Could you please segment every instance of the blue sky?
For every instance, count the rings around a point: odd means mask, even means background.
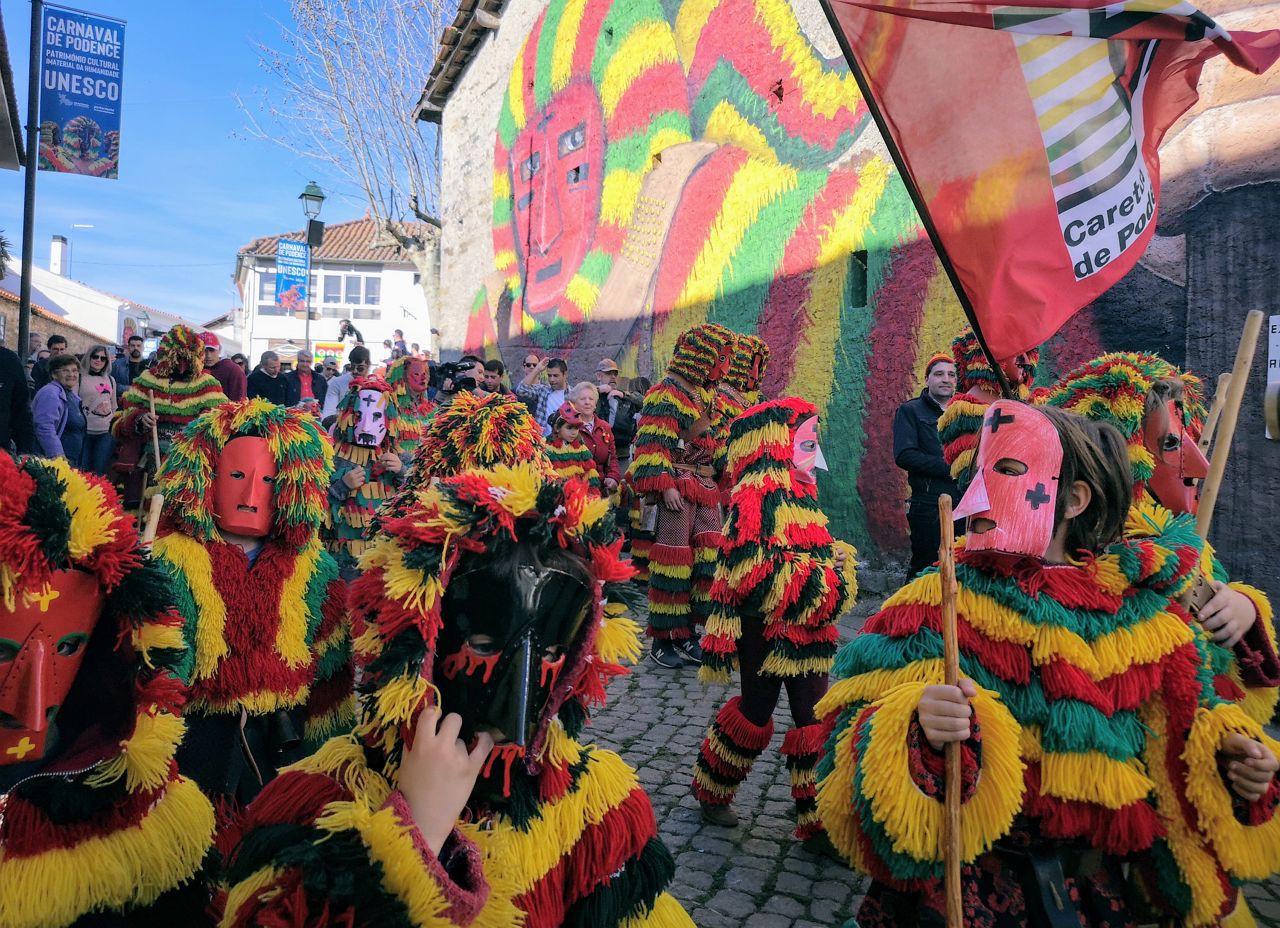
[[[201,322],[240,305],[231,277],[238,248],[255,237],[300,228],[304,220],[299,194],[308,180],[316,179],[329,195],[320,218],[332,223],[361,216],[365,206],[349,191],[343,192],[311,162],[268,142],[248,139],[234,93],[251,100],[269,80],[258,66],[253,41],[279,43],[277,21],[288,17],[284,0],[223,0],[219,4],[160,3],[155,0],[75,0],[65,5],[126,20],[120,178],[113,180],[38,172],[34,260],[47,268],[51,236],[61,233],[72,242],[71,275],[93,286]],[[30,4],[24,0],[0,0],[21,115],[25,121]],[[23,187],[22,172],[0,171],[0,227],[17,252],[21,246]]]

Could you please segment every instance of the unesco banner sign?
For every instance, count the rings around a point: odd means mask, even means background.
[[[119,169],[124,21],[46,4],[43,24],[40,99],[39,168],[43,170],[115,179]]]

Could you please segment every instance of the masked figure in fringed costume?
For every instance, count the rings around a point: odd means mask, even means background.
[[[185,660],[181,618],[173,609],[173,592],[165,575],[140,550],[133,520],[124,513],[114,490],[99,478],[72,470],[64,461],[15,460],[0,453],[0,924],[8,928],[195,925],[209,897],[208,853],[213,844],[214,814],[210,802],[172,761],[185,729],[179,711],[187,695],[179,667]]]
[[[151,404],[153,399],[161,457],[165,456],[175,435],[197,416],[227,400],[218,381],[203,369],[204,346],[195,332],[187,326],[176,325],[160,339],[154,366],[138,375],[121,399],[123,413],[111,427],[118,446],[116,467],[126,473],[126,500],[131,504],[140,497],[144,471],[152,481],[161,463],[154,460],[154,448],[151,438]]]
[[[704,660],[698,676],[706,682],[729,682],[734,669],[741,672],[741,692],[722,708],[710,726],[694,769],[693,787],[706,821],[728,827],[738,823],[731,805],[738,787],[773,735],[772,714],[785,684],[794,725],[782,743],[797,813],[796,837],[809,841],[823,829],[815,811],[815,768],[823,737],[813,708],[824,693],[838,638],[836,621],[856,594],[856,568],[851,547],[833,540],[817,501],[816,469],[826,469],[818,441],[818,412],[812,404],[794,397],[755,405],[736,418],[729,432],[728,467],[733,486],[711,597],[713,606],[702,642]]]
[[[402,457],[411,459],[420,443],[428,421],[435,406],[428,397],[430,374],[428,361],[415,356],[407,355],[392,361],[387,370],[386,381],[392,387],[399,421],[399,452]]]
[[[957,546],[960,684],[944,686],[941,579],[933,567],[893,595],[836,658],[834,684],[818,708],[831,733],[819,767],[818,809],[835,846],[873,880],[857,919],[866,928],[942,923],[943,748],[960,743],[962,771],[961,839],[964,922],[989,926],[1117,926],[1168,919],[1189,926],[1219,925],[1237,903],[1236,880],[1261,880],[1280,868],[1280,821],[1274,819],[1278,744],[1239,708],[1214,693],[1193,621],[1177,601],[1194,580],[1202,549],[1191,518],[1160,510],[1142,528],[1125,531],[1132,481],[1124,440],[1114,428],[1058,410],[999,399],[986,410],[973,479],[955,514],[968,519],[968,533]]]
[[[173,579],[191,655],[188,733],[179,756],[183,766],[228,815],[247,804],[281,767],[310,753],[331,736],[351,729],[355,717],[349,629],[345,611],[345,590],[335,563],[319,539],[332,465],[332,451],[314,416],[256,399],[226,404],[201,416],[177,437],[159,483],[167,501],[154,553]]]
[[[733,420],[747,409],[761,402],[760,386],[766,373],[770,352],[768,346],[759,336],[736,334],[733,357],[728,371],[716,390],[716,428],[718,440],[718,451],[717,467],[721,472],[723,481],[728,479],[726,463],[728,433]]]
[[[248,812],[248,831],[230,866],[233,881],[223,926],[287,923],[313,926],[383,924],[508,926],[520,923],[534,927],[691,926],[676,900],[664,892],[675,865],[658,837],[652,809],[632,770],[616,754],[576,742],[590,705],[603,703],[605,682],[640,654],[638,628],[626,616],[630,569],[618,557],[619,542],[607,500],[589,500],[582,481],[559,482],[528,464],[461,473],[422,491],[401,519],[390,519],[361,560],[362,574],[350,590],[353,616],[366,629],[356,642],[362,669],[362,722],[354,736],[339,738],[277,779]],[[480,749],[486,734],[495,741],[452,836],[436,842],[427,839],[412,766],[429,706],[461,716],[451,735]]]
[[[1000,383],[971,328],[966,326],[952,342],[952,353],[956,367],[956,393],[938,419],[938,430],[943,449],[943,456],[950,468],[953,479],[962,481],[972,464],[974,452],[987,406],[1001,397]],[[1002,362],[1001,367],[1019,400],[1036,402],[1034,385],[1039,359],[1039,349],[1034,349]]]
[[[701,663],[701,649],[696,638],[696,626],[705,620],[721,530],[721,492],[717,482],[716,386],[728,372],[738,336],[722,326],[710,323],[691,328],[678,338],[665,378],[646,395],[635,442],[635,454],[628,473],[634,490],[658,507],[654,540],[649,550],[649,636],[654,639],[653,656],[658,665],[674,669],[686,662]]]
[[[1197,481],[1207,475],[1208,463],[1195,443],[1202,432],[1205,413],[1201,381],[1157,356],[1139,353],[1116,353],[1102,356],[1068,373],[1045,397],[1045,403],[1114,425],[1126,439],[1134,487],[1134,506],[1129,523],[1140,528],[1149,521],[1153,507],[1193,515],[1198,509]],[[1205,643],[1218,696],[1236,702],[1258,722],[1269,722],[1276,707],[1280,676],[1271,603],[1263,591],[1239,582],[1230,582],[1223,566],[1206,545],[1200,570],[1208,582],[1202,607],[1192,610],[1206,630]]]
[[[396,495],[407,475],[409,461],[402,457],[399,448],[399,418],[391,387],[379,377],[355,377],[338,406],[338,415],[334,427],[334,468],[329,490],[329,517],[321,534],[337,561],[342,577],[348,581],[356,575],[356,562],[366,545],[376,512],[384,501]]]

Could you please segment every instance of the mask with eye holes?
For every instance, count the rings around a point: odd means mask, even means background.
[[[565,670],[573,665],[594,604],[595,585],[586,560],[568,550],[538,548],[526,539],[482,555],[465,556],[447,584],[442,610],[443,619],[433,679],[440,692],[443,712],[457,712],[463,719],[462,739],[467,740],[480,731],[489,731],[497,741],[533,752],[573,686]]]
[[[213,484],[213,518],[221,532],[246,537],[259,538],[269,535],[275,516],[274,487],[278,466],[266,438],[242,436],[229,441],[216,461]]]

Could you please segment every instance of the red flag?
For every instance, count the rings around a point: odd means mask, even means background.
[[[1016,7],[975,0],[825,0],[852,67],[861,72],[897,149],[996,358],[1005,359],[1044,342],[1073,314],[1115,284],[1141,257],[1157,223],[1159,184],[1158,145],[1173,122],[1196,102],[1199,74],[1206,60],[1219,52],[1241,67],[1262,74],[1280,55],[1280,30],[1230,34],[1189,3],[1147,0],[1103,4],[1092,0],[1029,0]]]

